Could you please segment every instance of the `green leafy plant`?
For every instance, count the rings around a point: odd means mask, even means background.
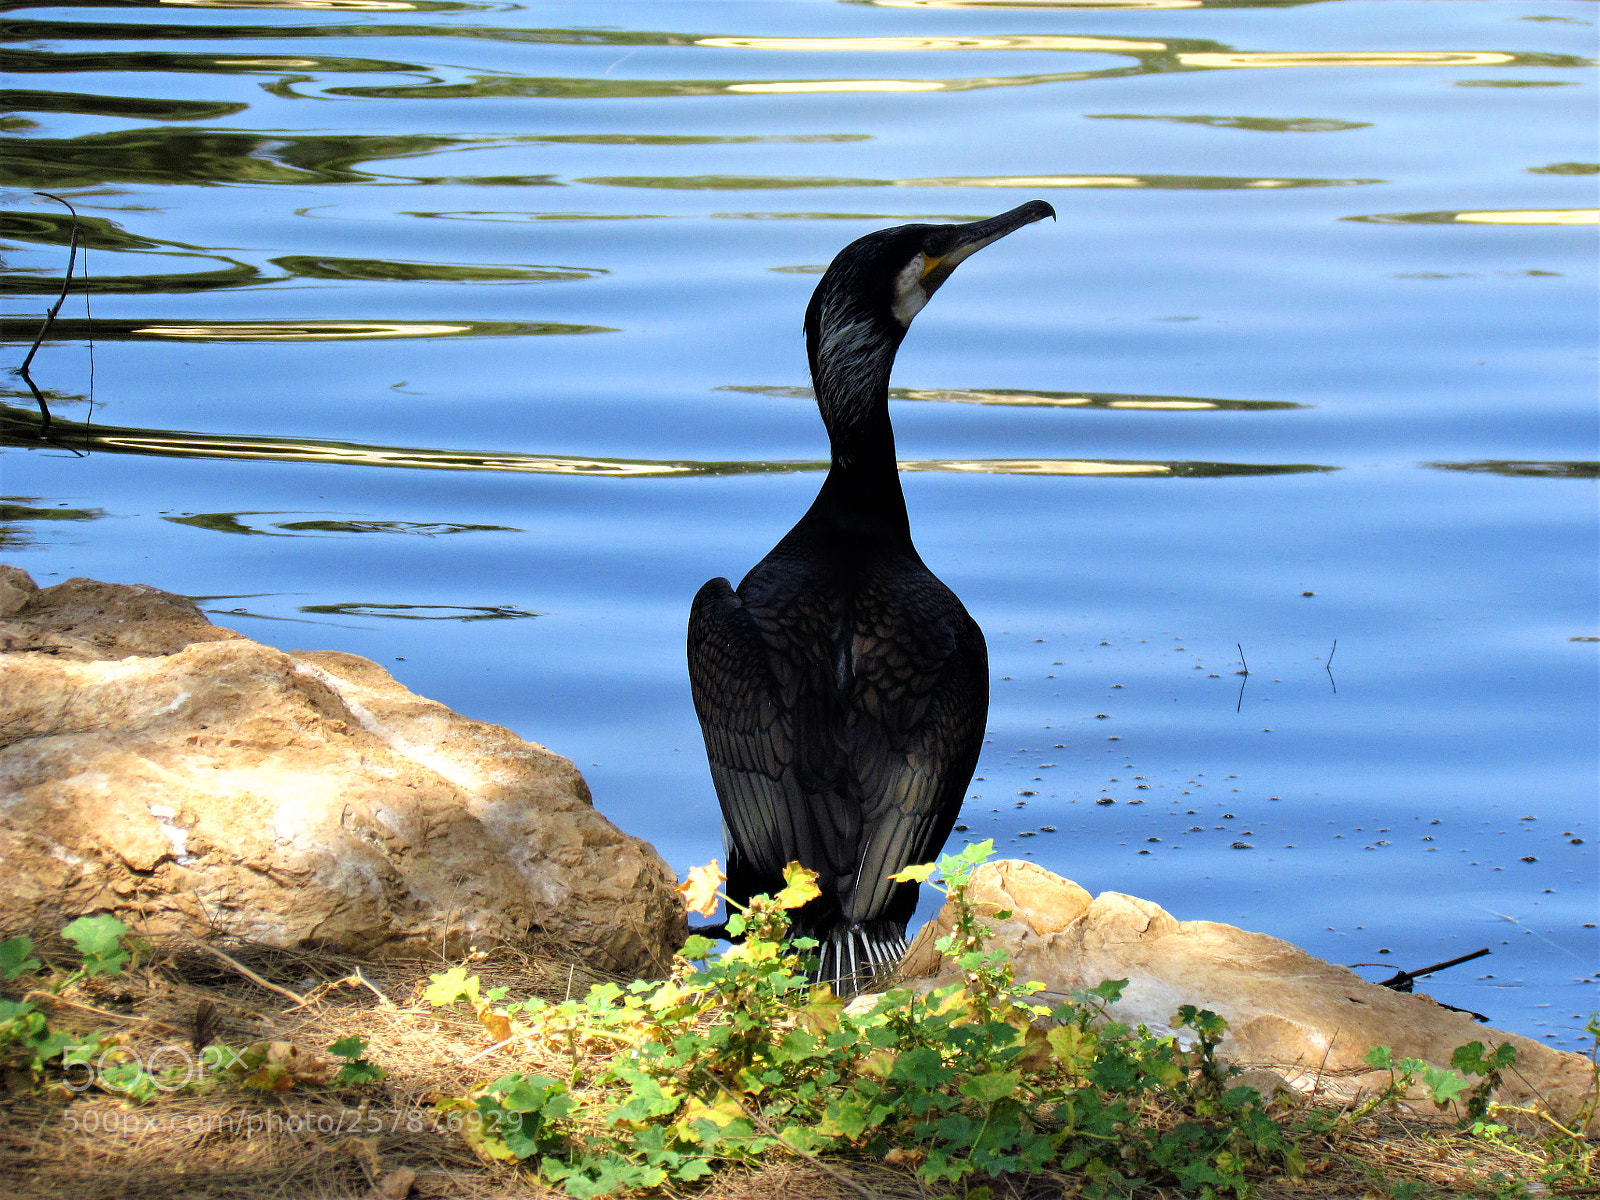
[[[364,1057],[368,1041],[358,1036],[352,1035],[334,1041],[328,1048],[334,1056],[344,1061],[331,1082],[335,1087],[349,1087],[362,1086],[379,1081],[386,1077],[387,1072]]]
[[[121,939],[130,932],[127,926],[115,917],[108,914],[94,917],[80,917],[62,929],[62,936],[75,944],[82,955],[82,973],[88,976],[117,976],[130,960],[130,955],[123,947]]]
[[[0,943],[0,979],[11,981],[17,979],[21,974],[40,970],[42,965],[39,959],[32,957],[33,944],[31,938],[22,935]]]
[[[50,1029],[45,1015],[31,1003],[0,999],[0,1056],[30,1073],[39,1073],[46,1063],[60,1056],[73,1040],[70,1035]]]
[[[719,956],[709,939],[690,937],[666,981],[596,986],[583,1001],[508,1004],[509,1038],[539,1045],[568,1063],[566,1078],[510,1074],[440,1105],[482,1157],[523,1164],[577,1199],[700,1179],[722,1161],[756,1161],[768,1152],[858,1154],[914,1166],[926,1183],[943,1188],[1012,1173],[1074,1173],[1090,1196],[1120,1196],[1143,1183],[1163,1184],[1196,1196],[1251,1195],[1254,1177],[1269,1168],[1296,1176],[1304,1169],[1301,1154],[1252,1089],[1235,1086],[1215,1052],[1227,1025],[1213,1013],[1186,1007],[1173,1018],[1182,1037],[1129,1028],[1106,1018],[1125,981],[1112,981],[1052,1008],[1037,1002],[1038,984],[1016,984],[1008,957],[988,947],[989,930],[966,893],[972,872],[993,850],[987,842],[901,876],[932,883],[954,901],[955,926],[937,945],[960,970],[960,982],[923,996],[902,987],[850,1004],[807,979],[814,941],[786,941],[788,913],[815,895],[814,875],[792,863],[777,897],[757,897],[728,919],[728,932],[744,940]],[[476,982],[459,968],[434,976],[426,996],[435,1003],[481,1003]]]

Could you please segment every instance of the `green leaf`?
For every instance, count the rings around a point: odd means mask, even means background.
[[[700,935],[691,935],[684,943],[680,951],[681,955],[686,959],[693,962],[703,961],[712,957],[715,952],[715,943],[710,939]]]
[[[1020,1072],[995,1071],[973,1077],[961,1084],[958,1090],[963,1094],[986,1103],[992,1103],[1015,1094],[1020,1084]]]
[[[609,1120],[614,1121],[644,1122],[650,1118],[669,1115],[677,1110],[681,1102],[681,1095],[675,1090],[667,1089],[656,1079],[646,1076],[641,1076],[633,1081],[629,1100],[611,1111]]]
[[[361,1059],[368,1044],[366,1040],[357,1035],[351,1035],[337,1040],[328,1047],[329,1051],[337,1057],[349,1060]]]
[[[1470,1085],[1466,1079],[1455,1072],[1436,1067],[1428,1066],[1422,1072],[1423,1084],[1428,1088],[1431,1099],[1440,1106],[1447,1105],[1469,1089]]]
[[[33,946],[31,939],[25,934],[0,943],[0,978],[7,981],[16,980],[22,973],[37,971],[42,965],[39,959],[31,957]]]
[[[382,1068],[363,1059],[343,1065],[332,1081],[334,1087],[356,1087],[379,1081],[387,1076],[387,1072]]]
[[[423,998],[436,1008],[451,1005],[460,999],[465,999],[474,1004],[480,1000],[480,980],[474,975],[470,975],[464,966],[456,966],[444,972],[431,975],[429,987],[424,991]]]
[[[1087,990],[1087,995],[1103,1000],[1106,1004],[1116,1004],[1120,999],[1123,991],[1130,981],[1126,978],[1117,980],[1105,980],[1093,988]]]
[[[931,1088],[947,1082],[952,1078],[953,1072],[944,1065],[941,1053],[929,1046],[911,1048],[897,1058],[890,1072],[890,1077],[915,1084],[925,1088]]]
[[[62,935],[76,945],[82,955],[84,969],[88,975],[118,975],[131,956],[121,949],[119,939],[130,930],[113,915],[105,914],[97,917],[80,917],[61,930]]]
[[[1516,1048],[1511,1042],[1504,1042],[1488,1055],[1484,1055],[1484,1044],[1480,1041],[1475,1041],[1459,1047],[1453,1052],[1450,1062],[1451,1066],[1467,1074],[1485,1076],[1512,1066],[1516,1060]]]
[[[923,883],[927,881],[936,868],[934,863],[909,866],[894,874],[889,877],[891,881]]]

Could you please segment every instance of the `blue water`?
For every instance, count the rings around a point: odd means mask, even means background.
[[[681,658],[688,600],[707,577],[743,574],[806,509],[827,448],[807,385],[799,319],[822,266],[851,238],[901,220],[978,218],[1040,196],[1059,211],[967,262],[917,321],[899,356],[892,407],[917,545],[989,634],[995,701],[963,831],[1084,883],[1155,899],[1177,915],[1269,931],[1377,978],[1486,946],[1495,953],[1418,986],[1512,1028],[1573,1048],[1597,997],[1596,176],[1594,5],[1477,0],[1108,6],[824,2],[472,4],[415,0],[15,6],[4,221],[8,366],[21,362],[64,270],[70,218],[34,188],[67,198],[84,218],[92,309],[77,286],[31,369],[57,420],[47,443],[22,380],[5,380],[5,556],[47,584],[80,574],[197,595],[216,621],[284,648],[341,649],[373,657],[414,690],[572,756],[612,820],[654,843],[679,871],[720,854],[718,823]]]

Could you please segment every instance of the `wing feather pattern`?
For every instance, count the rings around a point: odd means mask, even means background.
[[[764,589],[759,566],[736,592],[724,578],[710,581],[695,598],[689,628],[689,674],[729,842],[729,894],[739,900],[781,887],[783,865],[796,859],[818,871],[824,896],[797,914],[796,931],[826,937],[835,926],[856,927],[885,920],[902,932],[915,907],[917,885],[891,883],[887,876],[934,856],[947,838],[978,755],[987,707],[987,661],[981,633],[958,601],[913,555],[880,578],[860,579],[843,591],[806,585]]]

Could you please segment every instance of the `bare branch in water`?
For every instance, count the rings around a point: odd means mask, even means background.
[[[49,331],[69,292],[79,241],[79,220],[75,208],[66,200],[51,193],[38,192],[34,193],[60,203],[73,215],[69,246],[69,257],[61,293],[47,313],[43,324],[19,370],[20,375],[31,391],[41,412],[41,439],[48,436],[52,419],[45,397],[29,375],[29,366]]]

